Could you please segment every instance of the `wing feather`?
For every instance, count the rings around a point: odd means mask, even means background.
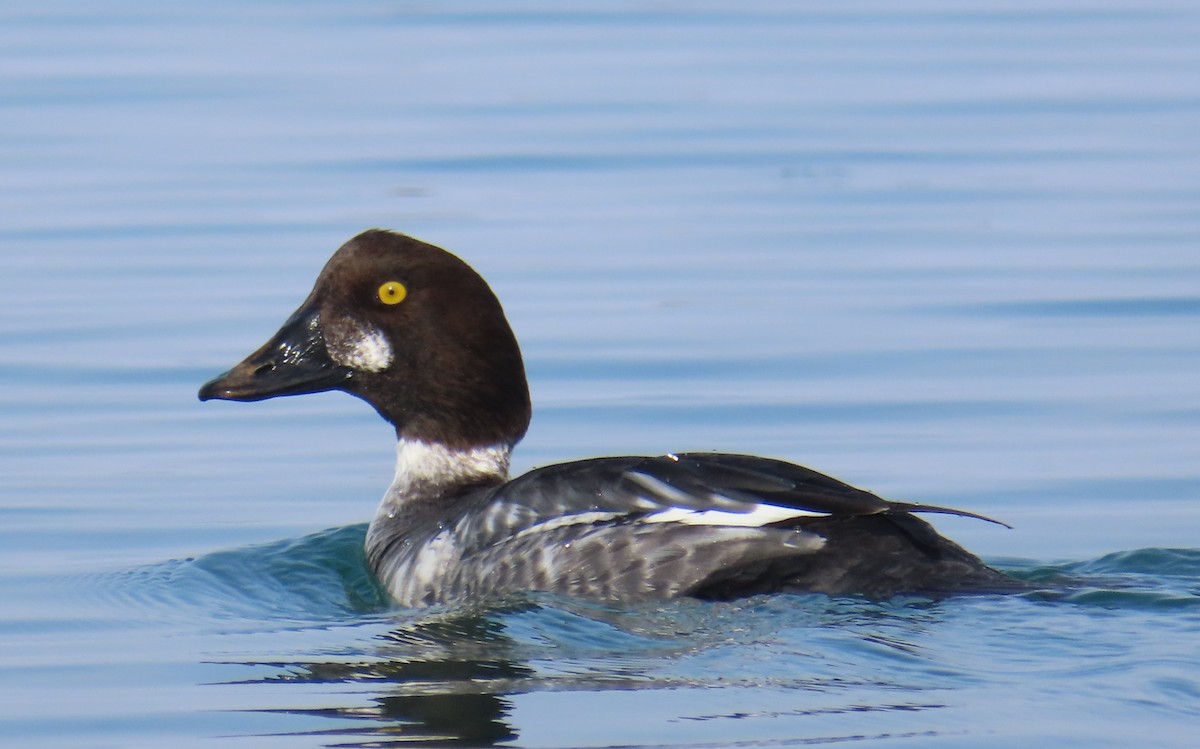
[[[466,505],[459,533],[466,547],[487,547],[515,534],[582,524],[677,523],[734,527],[765,526],[807,516],[843,516],[922,512],[963,516],[1005,525],[999,521],[966,511],[923,504],[893,502],[802,466],[763,457],[717,453],[685,453],[654,457],[607,457],[564,463],[533,470],[501,486],[478,490]]]

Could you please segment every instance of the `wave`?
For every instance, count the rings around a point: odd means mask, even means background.
[[[94,597],[163,614],[203,615],[215,620],[238,620],[263,622],[324,623],[387,615],[400,615],[368,569],[363,551],[366,523],[320,531],[301,537],[213,552],[196,558],[175,560],[93,576],[81,581]],[[1028,599],[1117,608],[1187,608],[1200,606],[1200,549],[1149,548],[1111,553],[1089,560],[1048,563],[1015,559],[992,560],[994,565],[1034,585],[1036,590],[1021,595]],[[598,612],[647,611],[647,607],[616,607],[539,594],[493,601],[482,610],[506,611],[530,605],[594,615]],[[821,596],[775,596],[797,606],[797,599],[807,599],[802,607],[816,614],[884,606],[919,606],[922,599],[904,597],[880,605],[854,599],[829,600]],[[765,605],[766,597],[757,597],[750,605]]]

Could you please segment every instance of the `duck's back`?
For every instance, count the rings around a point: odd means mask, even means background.
[[[880,600],[904,593],[936,597],[960,594],[1007,593],[1026,589],[1025,584],[984,564],[979,558],[938,533],[927,521],[903,511],[876,515],[832,516],[806,522],[805,529],[826,539],[824,547],[811,554],[790,556],[717,571],[688,594],[705,599],[728,600],[763,593],[822,593],[834,596],[856,595]]]

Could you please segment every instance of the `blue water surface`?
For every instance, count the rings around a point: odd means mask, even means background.
[[[0,744],[27,747],[287,747],[432,745],[777,747],[848,743],[889,747],[1194,746],[1200,710],[1200,14],[1193,2],[685,2],[109,2],[12,2],[0,8],[0,541]],[[1015,529],[939,516],[940,531],[1034,585],[1028,595],[878,602],[799,595],[616,607],[534,594],[464,609],[397,611],[378,590],[361,557],[365,523],[392,475],[392,432],[362,403],[337,393],[248,404],[197,403],[196,388],[258,346],[301,301],[326,257],[346,238],[369,226],[397,228],[453,250],[478,268],[500,295],[526,354],[536,414],[514,470],[590,455],[717,449],[786,457],[895,498],[956,506],[1007,520]]]

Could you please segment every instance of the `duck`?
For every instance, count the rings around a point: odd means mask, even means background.
[[[531,423],[531,399],[520,347],[497,297],[476,270],[451,252],[399,232],[373,228],[350,239],[329,258],[306,299],[263,346],[199,389],[199,400],[252,401],[338,389],[365,401],[396,430],[396,472],[365,535],[365,557],[382,588],[402,607],[454,606],[530,593],[545,593],[622,604],[684,597],[726,601],[762,594],[798,593],[883,599],[904,595],[943,597],[963,593],[998,593],[1020,588],[1020,583],[939,534],[920,514],[939,513],[1007,524],[964,510],[887,499],[788,461],[744,454],[697,452],[587,458],[541,467],[510,479],[511,454]]]

